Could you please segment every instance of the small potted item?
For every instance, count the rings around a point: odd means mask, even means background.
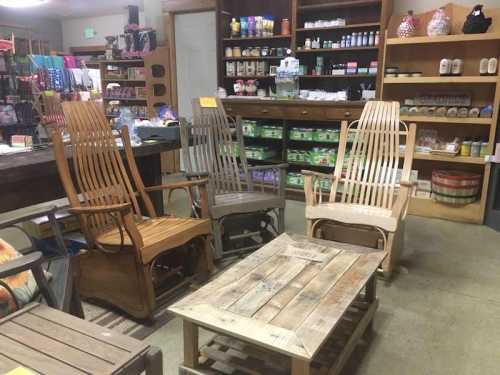
[[[467,17],[464,23],[462,30],[464,34],[485,33],[488,29],[492,23],[492,17],[486,18],[482,10],[484,5],[476,5],[471,12]]]
[[[412,10],[409,10],[407,15],[403,17],[402,21],[397,30],[397,33],[398,37],[402,38],[406,38],[415,36],[416,32],[416,28],[418,23],[418,20],[414,17],[413,12]]]
[[[445,13],[443,8],[438,8],[435,12],[432,18],[427,26],[427,33],[429,37],[446,35],[450,34],[451,28],[451,22],[449,17]]]

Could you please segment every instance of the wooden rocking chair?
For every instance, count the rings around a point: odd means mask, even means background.
[[[193,99],[194,125],[181,123],[181,138],[184,167],[188,175],[201,177],[209,175],[211,191],[209,201],[209,209],[213,224],[216,258],[254,250],[264,244],[244,241],[259,234],[265,241],[284,231],[285,185],[287,164],[256,166],[250,167],[247,163],[240,119],[231,121],[226,114],[220,99],[215,99],[216,106],[209,107],[201,106],[201,99]],[[264,190],[264,172],[272,174],[272,183],[267,186],[269,190]],[[235,249],[223,251],[224,244],[232,243],[231,241],[239,242]],[[251,174],[255,171],[263,172],[259,181],[254,181]],[[241,232],[229,235],[231,226]],[[276,215],[277,227],[269,213],[272,212]],[[261,185],[260,191],[255,190],[256,183]],[[268,226],[272,227],[272,233],[266,230]],[[236,141],[232,141],[235,132]],[[250,218],[248,214],[256,214]]]
[[[38,99],[37,107],[41,117],[40,122],[44,127],[47,134],[48,139],[51,140],[53,132],[60,132],[64,130],[65,126],[65,119],[64,114],[62,108],[62,102],[59,93],[55,92],[51,92],[51,94],[45,93],[47,92],[42,92]]]
[[[118,307],[136,318],[151,318],[155,305],[155,286],[153,282],[154,266],[159,257],[179,247],[196,251],[188,253],[186,261],[194,255],[197,259],[196,272],[206,278],[213,267],[212,257],[208,237],[211,233],[211,225],[208,213],[206,185],[208,180],[189,181],[181,183],[145,188],[134,159],[127,128],[122,129],[119,136],[114,135],[98,104],[91,102],[65,102],[63,106],[70,138],[73,169],[76,182],[72,180],[66,150],[60,132],[53,135],[56,160],[60,176],[71,206],[71,212],[80,216],[81,226],[89,247],[87,251],[80,255],[80,277],[81,293],[83,297],[100,299]],[[166,190],[185,189],[190,196],[196,186],[199,190],[202,219],[195,218],[157,217],[148,193]],[[127,168],[123,161],[116,143],[118,137],[122,138]],[[141,198],[148,218],[144,219],[140,210],[137,197]],[[181,271],[172,267],[167,274],[178,275]],[[201,252],[194,245],[201,241]],[[127,171],[131,174],[135,190],[130,180]],[[195,275],[184,280],[192,280]]]
[[[366,104],[360,119],[351,123],[343,122],[337,159],[334,174],[330,175],[304,170],[305,182],[307,233],[312,237],[317,236],[320,225],[326,221],[376,228],[384,240],[384,249],[388,253],[382,266],[385,278],[390,277],[399,257],[404,237],[404,222],[410,197],[414,185],[409,181],[412,166],[416,127],[415,123],[408,126],[399,120],[399,103],[370,101]],[[322,178],[331,181],[331,189],[328,203],[322,203],[323,194],[319,185]],[[399,185],[397,181],[398,166],[403,155],[402,172]],[[349,134],[354,140],[349,152],[348,147]],[[400,151],[400,144],[406,144],[404,152]]]

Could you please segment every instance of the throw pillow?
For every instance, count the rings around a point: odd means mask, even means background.
[[[38,293],[38,287],[31,271],[26,271],[0,280],[0,318],[9,314],[21,308],[32,301]],[[12,246],[0,238],[0,264],[6,263],[22,255],[17,252]],[[52,276],[46,273],[46,276]]]

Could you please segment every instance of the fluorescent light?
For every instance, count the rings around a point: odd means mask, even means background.
[[[48,0],[0,0],[0,6],[15,8],[24,8],[37,6],[48,2]]]

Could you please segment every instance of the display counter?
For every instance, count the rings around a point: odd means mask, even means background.
[[[53,149],[49,148],[45,150],[0,156],[0,213],[64,197],[66,195],[60,182]],[[133,148],[139,170],[146,186],[151,186],[161,184],[161,153],[181,148],[179,142],[154,142],[156,143],[145,144]],[[158,213],[163,213],[163,202],[161,193],[156,193],[151,195],[153,202]]]

